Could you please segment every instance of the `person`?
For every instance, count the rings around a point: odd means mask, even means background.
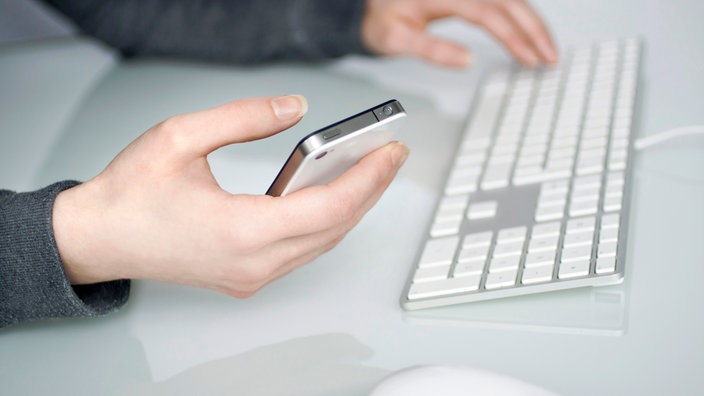
[[[243,99],[198,112],[173,116],[148,130],[119,153],[99,175],[85,182],[61,181],[34,192],[0,191],[0,327],[36,319],[105,315],[126,304],[131,279],[148,279],[214,289],[236,297],[246,297],[335,246],[379,199],[409,154],[403,143],[394,142],[372,153],[328,185],[310,187],[284,197],[230,194],[220,188],[209,169],[207,155],[220,147],[268,137],[297,123],[308,109],[305,98],[295,95]],[[527,66],[557,62],[557,53],[547,29],[538,14],[523,0],[282,0],[275,3],[252,0],[230,1],[155,0],[86,2],[73,0],[45,0],[48,4],[74,21],[80,30],[118,49],[125,57],[168,56],[219,62],[250,64],[280,60],[318,61],[355,53],[377,56],[415,56],[438,65],[463,68],[471,62],[471,52],[458,44],[427,34],[427,26],[437,19],[456,16],[483,27],[507,48],[514,57]]]

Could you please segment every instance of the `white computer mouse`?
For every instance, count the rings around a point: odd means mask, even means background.
[[[556,394],[526,382],[504,375],[485,370],[459,365],[425,365],[423,366],[415,366],[395,372],[384,379],[373,389],[369,396],[470,396],[557,396]]]

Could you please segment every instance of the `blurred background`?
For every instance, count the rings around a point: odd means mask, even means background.
[[[30,40],[43,39],[57,37],[72,34],[74,30],[71,25],[62,17],[35,0],[0,0],[0,45],[10,44]]]

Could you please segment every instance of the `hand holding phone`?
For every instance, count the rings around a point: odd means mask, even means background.
[[[245,297],[333,248],[360,220],[377,201],[396,174],[409,151],[400,144],[389,144],[365,157],[348,171],[328,184],[328,188],[307,189],[283,199],[272,199],[268,196],[230,193],[219,186],[208,164],[208,156],[219,148],[267,137],[289,128],[299,120],[307,106],[304,97],[290,96],[242,99],[204,110],[175,116],[154,126],[117,155],[101,173],[85,182],[60,192],[52,207],[52,226],[62,266],[72,284],[90,284],[125,279],[143,279],[205,287],[239,297]],[[289,111],[277,114],[275,104],[285,101]]]
[[[267,192],[270,196],[282,196],[312,185],[324,184],[330,182],[359,161],[363,157],[393,140],[402,120],[406,118],[406,113],[398,100],[390,100],[309,134],[298,143]]]

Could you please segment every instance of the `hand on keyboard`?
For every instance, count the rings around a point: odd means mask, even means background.
[[[451,41],[431,36],[426,32],[427,25],[438,18],[457,17],[482,27],[504,45],[517,60],[527,66],[537,66],[541,64],[554,64],[558,58],[557,52],[546,26],[538,14],[527,2],[502,0],[455,0],[447,1],[425,0],[368,0],[362,24],[362,37],[366,46],[374,52],[386,55],[413,55],[437,64],[450,67],[465,67],[470,63],[471,55],[467,49]]]

